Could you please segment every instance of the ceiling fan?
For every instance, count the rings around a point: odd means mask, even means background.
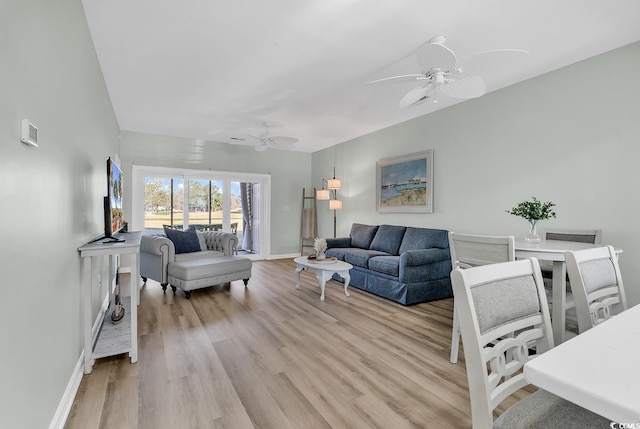
[[[292,137],[282,136],[273,136],[269,131],[269,127],[274,127],[276,123],[264,122],[262,124],[265,128],[265,132],[260,135],[250,135],[248,136],[258,141],[247,143],[241,143],[244,139],[233,137],[230,140],[234,140],[233,144],[247,144],[255,146],[254,151],[264,151],[271,148],[282,148],[291,146],[298,142],[298,139]]]
[[[455,53],[445,45],[446,39],[445,35],[435,35],[430,41],[419,48],[416,54],[416,60],[420,69],[420,73],[411,74],[388,77],[367,82],[368,84],[387,83],[418,82],[419,86],[411,90],[404,95],[399,104],[401,108],[419,105],[430,99],[437,104],[437,92],[439,91],[451,97],[464,99],[481,97],[486,91],[486,82],[479,74],[483,71],[487,73],[507,66],[512,63],[527,57],[528,51],[516,49],[504,49],[487,51],[472,55],[459,65]]]

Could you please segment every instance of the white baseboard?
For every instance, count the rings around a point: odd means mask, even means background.
[[[70,412],[80,384],[83,376],[84,360],[84,352],[82,352],[78,361],[77,362],[73,372],[52,421],[49,426],[49,429],[63,429]]]
[[[53,419],[49,425],[49,429],[63,429],[71,409],[84,373],[84,349],[80,355],[75,367]],[[92,343],[96,342],[95,341],[109,305],[109,296],[106,295],[101,308],[95,321],[92,328]]]

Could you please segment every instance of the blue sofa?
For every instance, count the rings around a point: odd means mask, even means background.
[[[387,225],[375,226],[353,223],[349,237],[341,238],[328,238],[326,255],[352,264],[354,268],[350,272],[350,285],[405,305],[453,297],[450,279],[450,273],[452,269],[447,230]],[[335,280],[342,281],[340,277],[336,275]]]

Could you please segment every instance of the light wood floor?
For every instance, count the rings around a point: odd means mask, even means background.
[[[263,428],[286,429],[315,428],[471,428],[469,399],[463,352],[457,365],[448,362],[453,299],[405,307],[351,287],[349,299],[344,296],[342,285],[332,280],[327,283],[326,301],[320,302],[318,281],[313,274],[303,271],[301,288],[296,291],[293,259],[273,261],[254,261],[252,277],[247,288],[239,281],[193,292],[189,301],[180,290],[174,297],[170,290],[164,293],[158,283],[150,280],[142,290],[139,311],[139,362],[131,365],[127,354],[98,360],[92,373],[84,376],[65,428],[70,429],[106,428],[111,429],[148,428]],[[502,407],[510,406],[517,398],[509,398]]]

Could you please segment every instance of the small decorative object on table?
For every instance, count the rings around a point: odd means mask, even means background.
[[[315,238],[313,247],[316,252],[316,260],[320,261],[325,259],[326,257],[325,252],[327,248],[327,243],[325,239],[323,238]]]
[[[507,213],[525,218],[530,224],[530,231],[525,240],[531,243],[539,243],[541,240],[540,236],[537,234],[536,225],[538,221],[556,217],[556,213],[551,209],[556,206],[553,202],[547,202],[543,203],[535,197],[532,197],[532,201],[525,201],[520,203],[515,207],[510,210],[506,210]]]

